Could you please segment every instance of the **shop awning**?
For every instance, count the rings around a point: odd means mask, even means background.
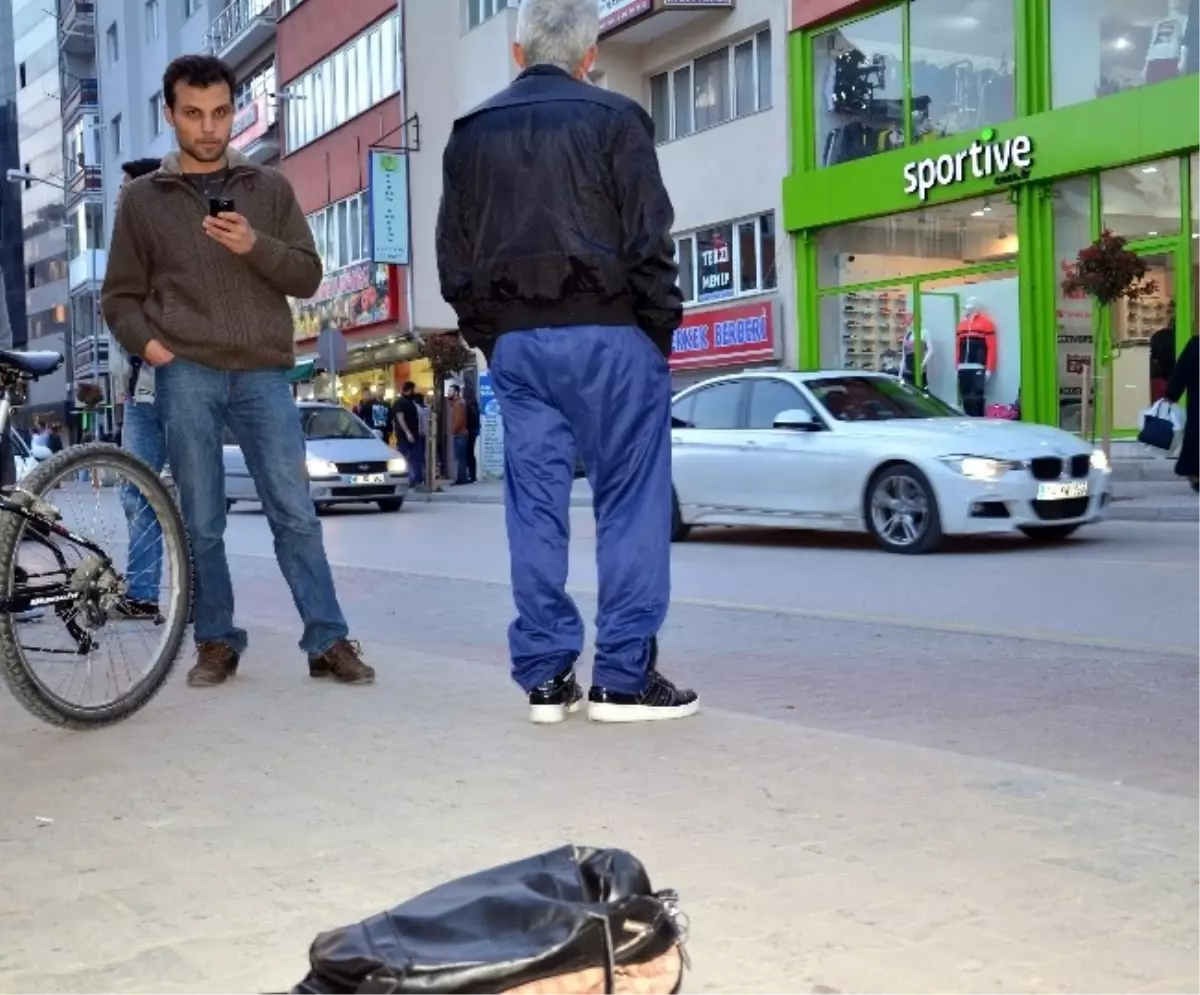
[[[296,362],[293,368],[286,376],[287,382],[294,384],[299,383],[308,382],[314,379],[318,372],[316,362],[312,360]]]

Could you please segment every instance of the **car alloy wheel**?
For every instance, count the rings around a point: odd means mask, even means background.
[[[889,468],[877,476],[871,486],[868,501],[868,527],[882,548],[897,553],[923,553],[933,548],[941,540],[941,528],[935,500],[929,485],[918,469],[907,465],[897,465]]]

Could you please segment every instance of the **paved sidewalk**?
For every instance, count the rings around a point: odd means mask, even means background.
[[[1196,799],[712,709],[691,721],[639,727],[531,727],[499,667],[369,645],[382,676],[374,688],[347,688],[307,679],[293,636],[259,627],[232,687],[188,690],[177,677],[142,716],[105,732],[75,735],[42,727],[0,697],[0,936],[0,991],[282,992],[304,974],[307,944],[318,930],[363,917],[451,876],[569,841],[626,846],[646,860],[656,884],[678,888],[692,924],[687,992],[1197,992]]]
[[[1147,483],[1114,481],[1114,496],[1107,518],[1128,521],[1164,521],[1187,522],[1200,520],[1200,500],[1188,487],[1185,481],[1174,482],[1156,481]],[[486,480],[474,484],[459,486],[444,485],[444,490],[435,496],[435,500],[472,504],[504,504],[503,482],[499,480]],[[586,480],[576,480],[572,492],[572,506],[590,507],[592,499],[590,487]],[[426,494],[414,493],[409,500],[426,501]]]

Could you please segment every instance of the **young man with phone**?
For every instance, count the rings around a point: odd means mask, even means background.
[[[157,172],[134,181],[122,192],[101,299],[104,317],[123,347],[155,368],[156,404],[165,429],[168,461],[177,484],[193,552],[197,662],[187,676],[191,686],[220,685],[236,672],[248,635],[234,624],[234,597],[224,543],[226,513],[222,451],[225,427],[235,431],[274,535],[276,556],[305,626],[301,641],[313,677],[330,677],[345,683],[371,683],[376,675],[348,636],[307,483],[305,440],[286,375],[294,364],[292,317],[286,297],[310,298],[321,282],[322,268],[306,219],[286,178],[279,171],[258,165],[230,147],[235,77],[225,63],[209,55],[188,55],[173,60],[163,76],[164,116],[175,132],[179,150],[166,156]]]

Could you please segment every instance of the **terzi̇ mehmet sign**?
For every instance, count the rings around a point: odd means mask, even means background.
[[[999,141],[995,129],[988,128],[966,148],[952,154],[945,154],[908,163],[904,168],[905,193],[917,193],[919,200],[924,201],[930,190],[962,182],[969,178],[983,179],[992,176],[998,185],[1027,179],[1033,163],[1033,143],[1031,138],[1021,135]]]

